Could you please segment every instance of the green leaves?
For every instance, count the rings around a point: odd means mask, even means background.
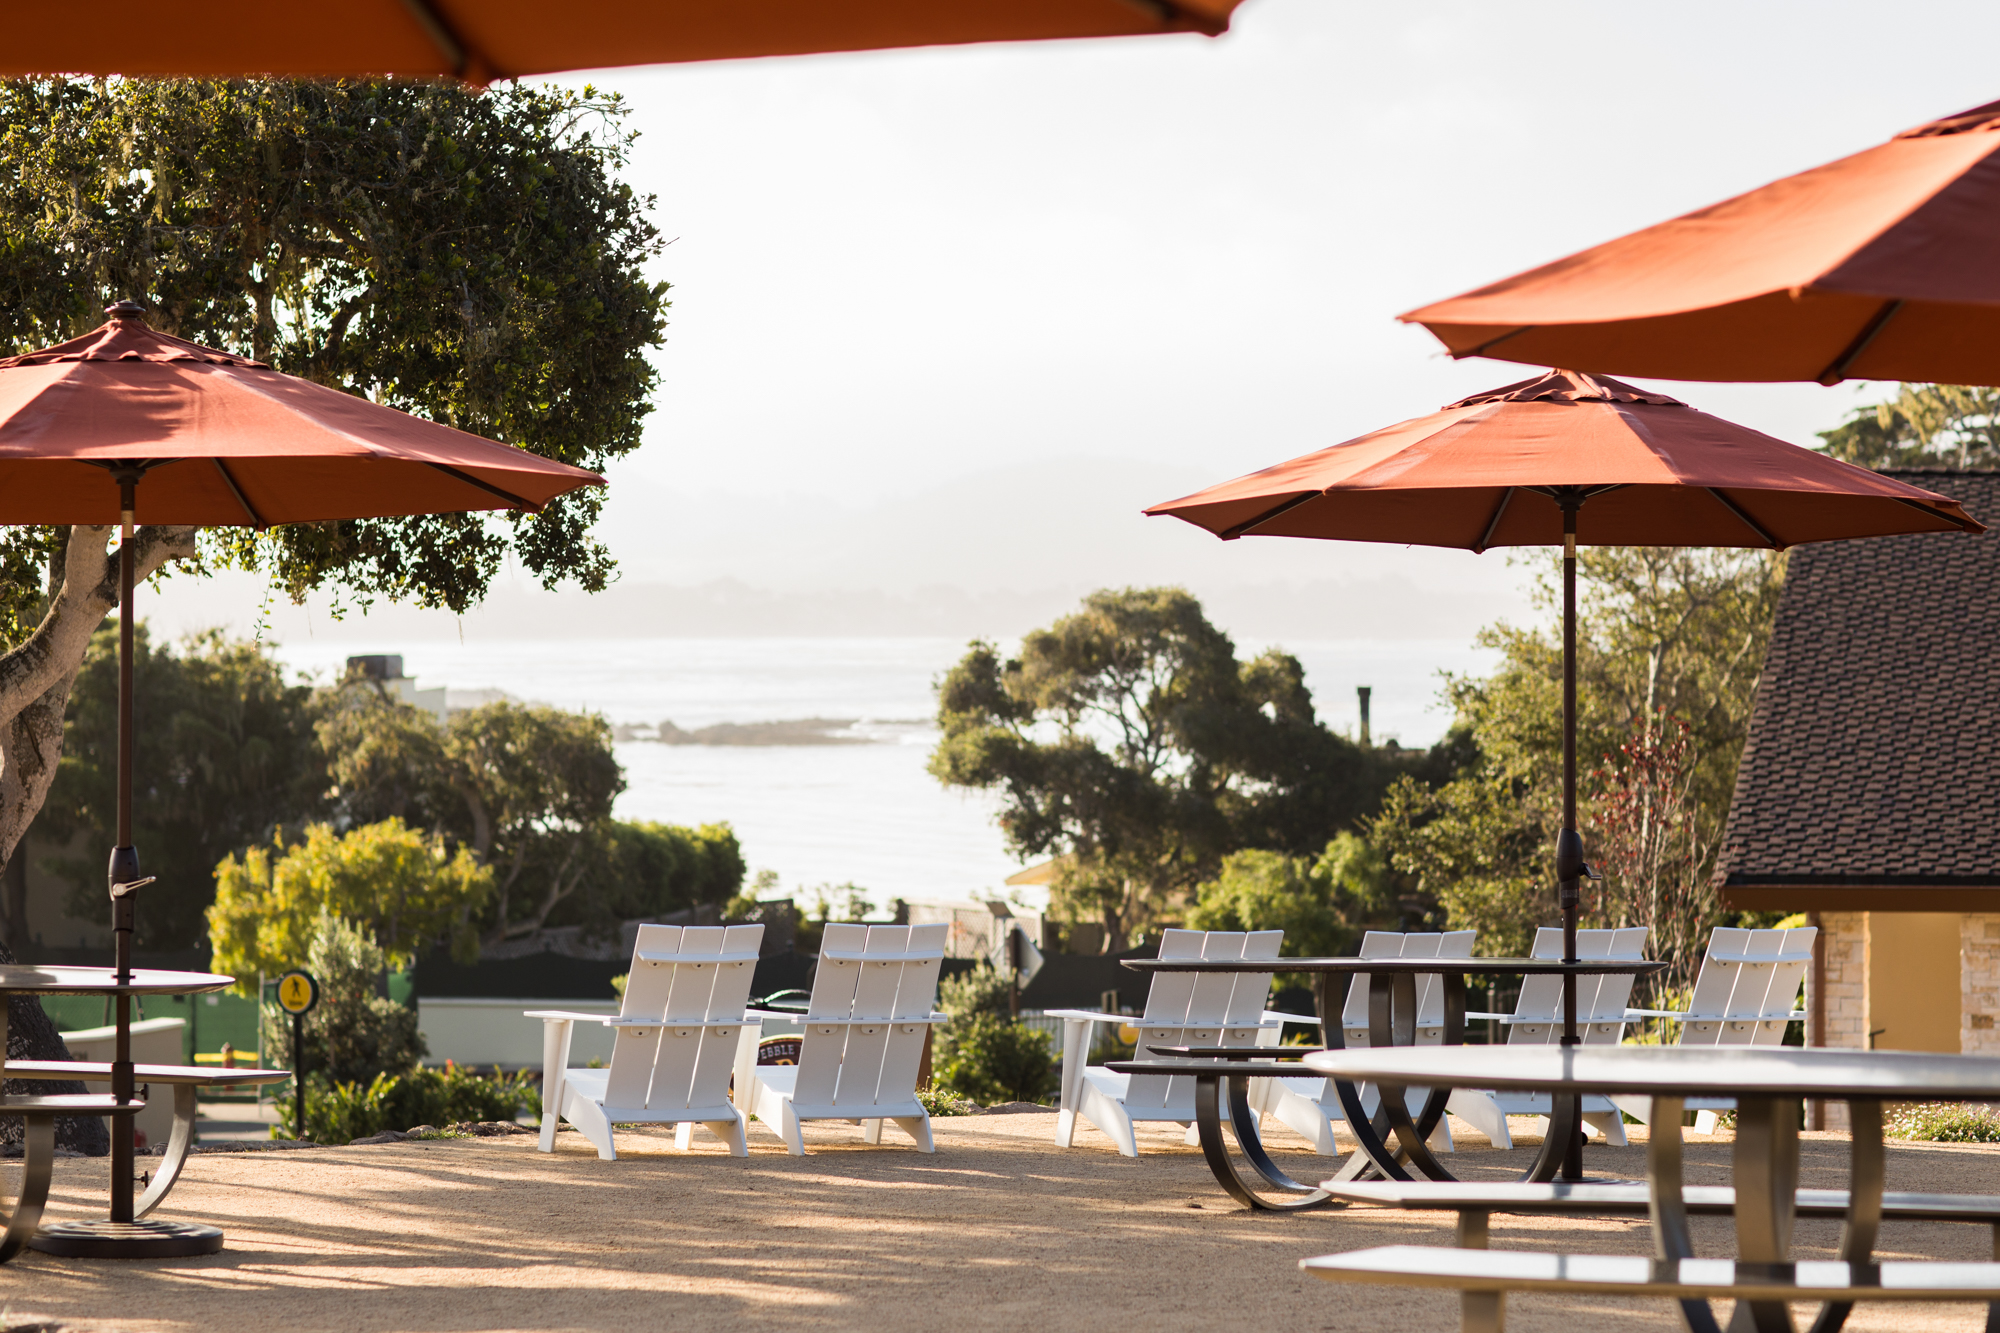
[[[1011,850],[1024,857],[1062,853],[1067,864],[1052,894],[1059,910],[1104,923],[1108,949],[1122,948],[1129,936],[1180,911],[1197,883],[1216,874],[1227,854],[1249,846],[1305,856],[1370,812],[1386,779],[1408,763],[1398,751],[1364,751],[1318,724],[1298,661],[1279,651],[1239,664],[1232,641],[1207,621],[1198,601],[1182,589],[1102,590],[1086,598],[1080,610],[1025,638],[1019,659],[1003,661],[993,645],[979,642],[938,683],[940,739],[929,769],[945,785],[997,790],[1002,796],[1000,823]]]
[[[617,95],[517,85],[476,93],[453,85],[383,81],[48,80],[0,81],[0,343],[12,352],[78,335],[99,324],[108,301],[132,295],[164,331],[253,356],[279,369],[595,471],[638,447],[657,376],[647,354],[664,339],[667,288],[643,273],[662,243],[648,216],[654,202],[617,180],[634,140]],[[509,553],[550,588],[569,580],[598,591],[613,572],[607,551],[589,535],[604,499],[598,493],[561,500],[539,516],[454,515],[209,533],[207,560],[265,571],[292,598],[323,586],[361,605],[376,597],[462,611],[479,600]],[[0,564],[32,564],[50,536],[0,542]]]

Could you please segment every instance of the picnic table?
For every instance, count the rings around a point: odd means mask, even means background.
[[[0,964],[0,1078],[109,1082],[110,1095],[0,1096],[0,1114],[21,1114],[26,1120],[21,1191],[0,1238],[0,1263],[11,1259],[23,1246],[58,1254],[117,1258],[123,1233],[145,1231],[144,1255],[208,1253],[221,1247],[222,1233],[214,1227],[190,1223],[138,1222],[164,1199],[179,1176],[192,1143],[198,1086],[232,1086],[288,1079],[289,1071],[201,1069],[114,1062],[6,1061],[8,998],[17,995],[190,995],[222,990],[235,978],[219,974],[131,968],[122,982],[111,967]],[[58,1116],[131,1116],[146,1104],[134,1091],[140,1083],[174,1086],[176,1121],[164,1155],[135,1209],[130,1171],[114,1153],[109,1220],[61,1223],[37,1230],[51,1181],[54,1152],[53,1120]]]
[[[1367,986],[1370,1050],[1412,1046],[1416,1039],[1418,979],[1436,977],[1442,991],[1442,1046],[1424,1046],[1424,1051],[1494,1049],[1465,1047],[1467,976],[1554,976],[1647,975],[1667,966],[1663,961],[1561,960],[1520,957],[1478,958],[1340,957],[1267,960],[1127,959],[1123,965],[1141,972],[1303,972],[1319,978],[1346,975]],[[1196,1081],[1197,1132],[1212,1171],[1230,1196],[1252,1208],[1285,1211],[1322,1206],[1331,1200],[1324,1191],[1294,1179],[1275,1164],[1264,1149],[1248,1098],[1251,1078],[1318,1073],[1282,1061],[1311,1053],[1297,1048],[1160,1048],[1169,1061],[1117,1061],[1106,1067],[1124,1073],[1186,1075]],[[1482,1083],[1431,1086],[1422,1107],[1412,1113],[1401,1086],[1378,1085],[1379,1102],[1373,1116],[1366,1111],[1357,1079],[1335,1075],[1332,1085],[1358,1148],[1337,1178],[1377,1173],[1391,1180],[1412,1180],[1405,1161],[1430,1180],[1456,1179],[1426,1144],[1443,1115],[1453,1086],[1488,1086]],[[1582,1095],[1552,1097],[1549,1133],[1525,1180],[1542,1181],[1581,1173],[1565,1170],[1578,1159],[1570,1147],[1581,1134]],[[1343,1050],[1345,1039],[1333,986],[1316,985],[1325,1051]],[[1225,1078],[1231,1129],[1253,1175],[1243,1175],[1230,1159],[1221,1129]],[[1575,1039],[1573,1016],[1566,1023],[1565,1042]]]
[[[1471,1248],[1383,1247],[1305,1260],[1306,1271],[1331,1280],[1450,1287],[1464,1293],[1464,1327],[1471,1333],[1500,1329],[1506,1290],[1666,1296],[1679,1301],[1690,1329],[1710,1333],[1719,1328],[1707,1302],[1714,1297],[1736,1298],[1749,1310],[1731,1323],[1765,1333],[1792,1328],[1786,1301],[1822,1301],[1813,1333],[1836,1333],[1853,1303],[1864,1300],[1993,1300],[2000,1297],[2000,1263],[1876,1263],[1871,1256],[1884,1211],[1883,1101],[1989,1101],[2000,1095],[2000,1059],[1939,1054],[1761,1047],[1524,1047],[1451,1049],[1415,1048],[1321,1051],[1303,1062],[1327,1076],[1394,1086],[1459,1086],[1568,1095],[1623,1093],[1653,1098],[1646,1189],[1656,1248],[1650,1258],[1486,1251],[1481,1236]],[[1799,1127],[1804,1099],[1844,1100],[1851,1110],[1850,1180],[1836,1262],[1794,1262],[1789,1258],[1794,1219],[1799,1210]],[[1689,1230],[1689,1195],[1682,1178],[1681,1118],[1686,1098],[1733,1096],[1738,1106],[1733,1159],[1736,1256],[1730,1260],[1696,1258]],[[1481,1201],[1478,1186],[1454,1185],[1458,1205],[1510,1210],[1504,1185]],[[1950,1216],[1952,1195],[1940,1197],[1922,1216]],[[1998,1200],[1986,1199],[1973,1212],[1986,1221]],[[1413,1185],[1404,1193],[1420,1197],[1429,1186]]]

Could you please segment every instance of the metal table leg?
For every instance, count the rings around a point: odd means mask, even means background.
[[[1230,1196],[1252,1210],[1295,1211],[1320,1207],[1334,1203],[1327,1191],[1294,1180],[1268,1156],[1261,1143],[1256,1116],[1247,1102],[1250,1078],[1267,1074],[1236,1073],[1218,1065],[1216,1073],[1196,1076],[1196,1122],[1200,1143],[1212,1173]],[[1230,1123],[1239,1148],[1262,1183],[1246,1179],[1237,1169],[1222,1135],[1219,1088],[1225,1077],[1229,1084]],[[1280,1190],[1278,1197],[1268,1199],[1258,1192],[1266,1188]]]
[[[23,1173],[21,1188],[13,1210],[7,1217],[4,1234],[0,1234],[0,1263],[5,1263],[18,1254],[37,1230],[51,1183],[54,1146],[53,1113],[28,1113],[25,1118]],[[0,1000],[0,1009],[4,1009],[4,1000]]]
[[[1402,1088],[1378,1084],[1378,1109],[1373,1118],[1366,1113],[1357,1086],[1348,1080],[1332,1079],[1334,1090],[1360,1149],[1335,1178],[1352,1179],[1370,1167],[1388,1179],[1407,1181],[1413,1179],[1402,1163],[1406,1159],[1432,1180],[1450,1181],[1456,1179],[1431,1153],[1426,1142],[1444,1114],[1451,1090],[1432,1087],[1421,1111],[1413,1117],[1408,1110]],[[1368,984],[1371,1048],[1414,1045],[1416,1014],[1415,974],[1384,974],[1356,973],[1356,981]],[[1447,1042],[1452,1041],[1455,988],[1456,1031],[1463,1036],[1463,976],[1446,973]],[[1331,1002],[1323,992],[1321,1023],[1324,1042],[1329,1049],[1345,1049],[1344,1033],[1338,1015],[1328,1012]],[[1386,1141],[1392,1134],[1399,1146],[1392,1150]]]
[[[1736,1198],[1737,1270],[1788,1269],[1799,1171],[1798,1129],[1802,1104],[1795,1098],[1739,1098],[1733,1164]],[[1658,1260],[1667,1264],[1694,1257],[1682,1190],[1681,1098],[1655,1097],[1648,1153],[1650,1204]],[[1881,1218],[1884,1165],[1880,1103],[1852,1101],[1851,1116],[1850,1202],[1839,1245],[1839,1258],[1852,1266],[1869,1266]],[[1793,1333],[1794,1325],[1785,1302],[1737,1302],[1728,1333]],[[1690,1333],[1721,1333],[1707,1300],[1693,1299],[1679,1302]],[[1810,1333],[1838,1333],[1851,1310],[1851,1303],[1822,1303]]]
[[[135,1205],[135,1220],[145,1217],[165,1199],[180,1175],[193,1142],[198,1110],[197,1088],[191,1084],[175,1084],[174,1089],[175,1117],[166,1148],[145,1192]]]

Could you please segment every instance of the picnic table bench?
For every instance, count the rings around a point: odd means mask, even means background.
[[[1769,1047],[1706,1048],[1512,1047],[1325,1051],[1306,1057],[1307,1067],[1391,1086],[1475,1086],[1527,1091],[1645,1095],[1653,1099],[1647,1182],[1490,1184],[1466,1182],[1328,1182],[1321,1191],[1331,1198],[1458,1211],[1460,1248],[1382,1247],[1305,1260],[1304,1271],[1329,1280],[1447,1287],[1460,1290],[1465,1333],[1499,1333],[1506,1291],[1667,1296],[1678,1301],[1692,1333],[1720,1333],[1708,1300],[1722,1296],[1739,1301],[1731,1329],[1784,1333],[1793,1327],[1787,1301],[1820,1301],[1812,1333],[1837,1333],[1855,1302],[1865,1300],[1975,1300],[1989,1303],[1989,1328],[2000,1324],[2000,1263],[1875,1262],[1871,1255],[1882,1220],[1986,1221],[2000,1237],[2000,1198],[1885,1194],[1881,1104],[1886,1100],[1990,1100],[2000,1088],[2000,1060],[1965,1056]],[[1629,1257],[1486,1250],[1487,1220],[1492,1212],[1635,1213],[1642,1202],[1653,1223],[1655,1254]],[[1688,1096],[1734,1095],[1739,1105],[1731,1190],[1688,1189],[1682,1181],[1681,1115]],[[1847,1101],[1852,1127],[1848,1191],[1800,1191],[1797,1184],[1800,1102],[1805,1098]],[[1794,1263],[1789,1257],[1794,1219],[1802,1213],[1843,1218],[1836,1261]],[[1688,1225],[1689,1214],[1726,1211],[1734,1215],[1738,1254],[1733,1260],[1696,1258]]]
[[[134,1205],[134,1219],[145,1217],[162,1202],[178,1180],[194,1141],[200,1090],[258,1086],[290,1079],[290,1070],[138,1064],[134,1066],[135,1082],[143,1088],[156,1083],[174,1089],[174,1122],[158,1166],[150,1172],[146,1190]],[[8,1061],[4,1065],[7,1077],[28,1080],[74,1080],[89,1083],[110,1083],[113,1077],[112,1062]],[[118,1114],[136,1112],[144,1103],[118,1106]],[[59,1114],[110,1114],[102,1111],[82,1112],[66,1109]]]

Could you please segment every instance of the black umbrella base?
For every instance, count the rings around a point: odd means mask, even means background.
[[[28,1248],[47,1254],[69,1257],[123,1259],[171,1258],[217,1253],[223,1248],[224,1232],[210,1225],[150,1220],[122,1223],[103,1220],[63,1222],[43,1226],[28,1243]]]

